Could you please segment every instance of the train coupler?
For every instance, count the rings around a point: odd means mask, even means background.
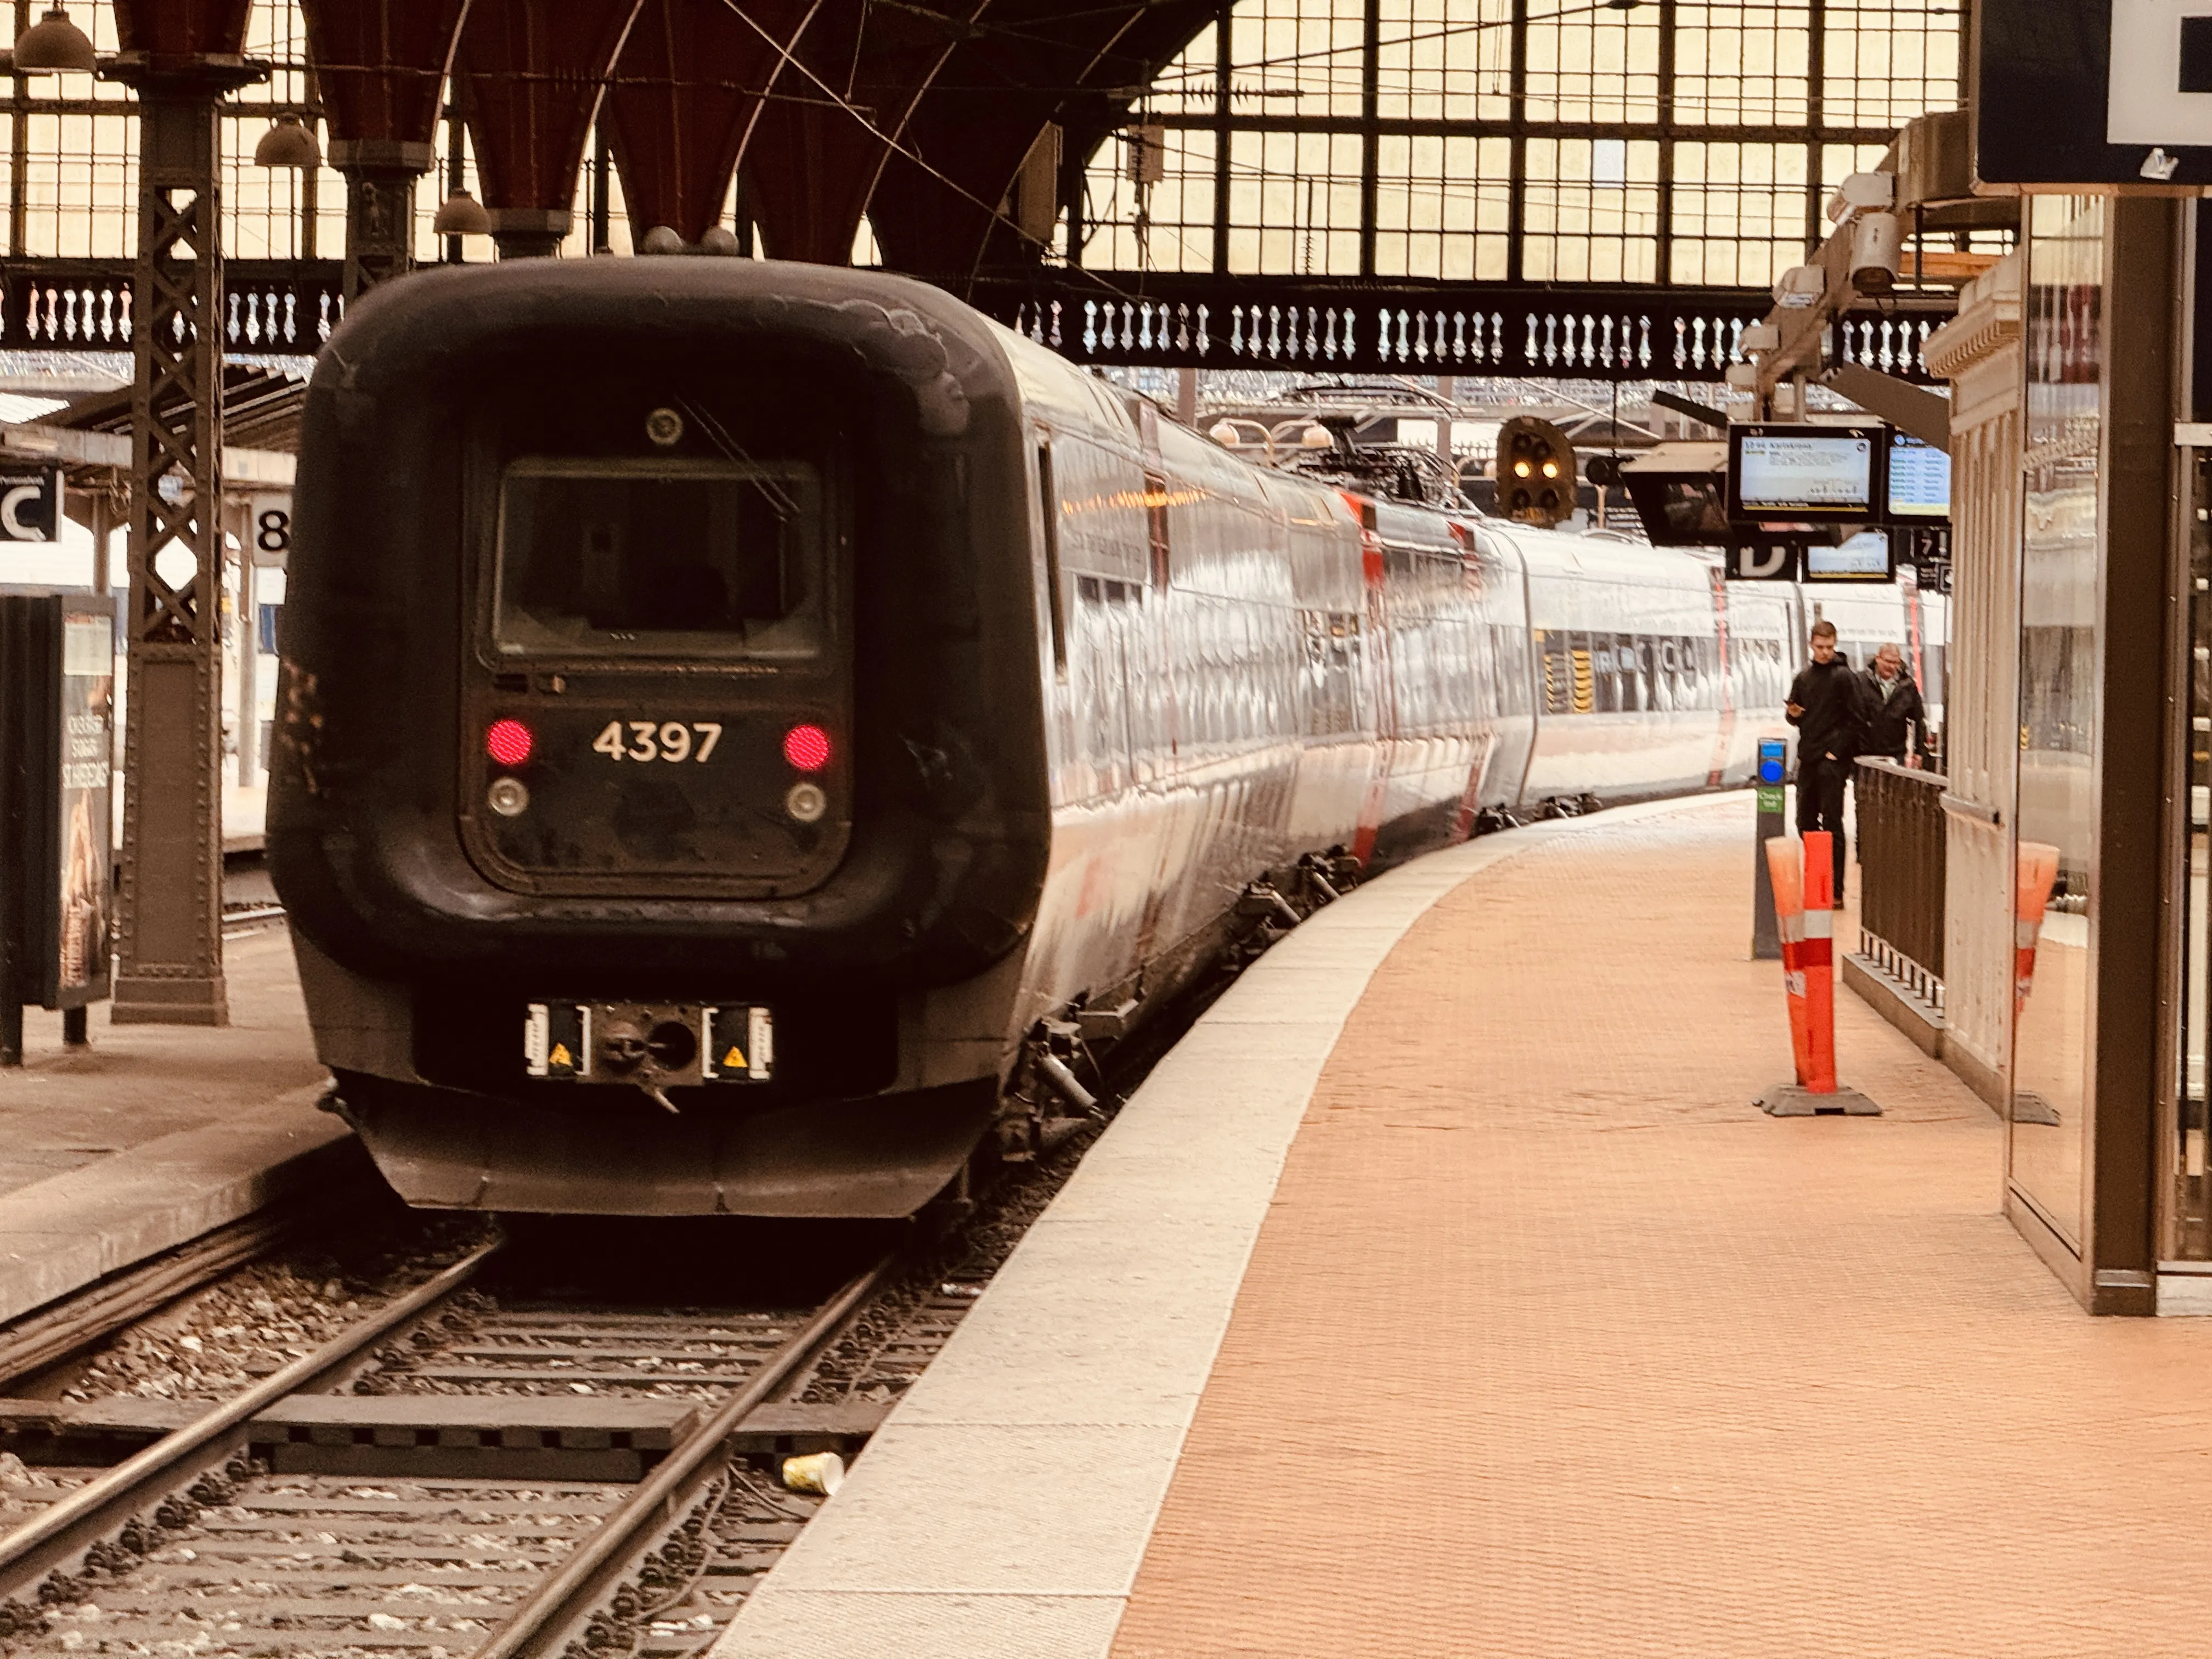
[[[1333,902],[1358,884],[1361,870],[1360,860],[1336,848],[1326,853],[1310,853],[1300,857],[1297,867],[1309,893],[1317,896],[1320,902]]]
[[[1239,898],[1237,908],[1238,915],[1260,917],[1281,923],[1285,927],[1294,928],[1304,919],[1280,890],[1269,881],[1259,881],[1251,884]]]
[[[995,1129],[1000,1158],[1006,1163],[1030,1162],[1057,1147],[1077,1131],[1105,1120],[1106,1113],[1097,1096],[1078,1078],[1071,1061],[1088,1059],[1082,1029],[1075,1020],[1043,1020],[1032,1032],[1013,1086],[1003,1102]]]

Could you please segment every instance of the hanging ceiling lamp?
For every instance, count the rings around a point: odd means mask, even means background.
[[[320,167],[323,156],[314,134],[295,113],[283,113],[258,142],[253,155],[255,164],[264,167],[313,170]]]
[[[12,69],[20,75],[64,72],[93,73],[98,65],[91,40],[70,21],[64,9],[56,5],[46,9],[40,21],[28,27],[15,42]]]
[[[456,189],[441,206],[434,220],[433,233],[439,235],[489,235],[492,228],[486,210],[465,189]]]

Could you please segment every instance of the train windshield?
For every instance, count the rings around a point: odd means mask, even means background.
[[[794,660],[817,657],[827,645],[823,509],[820,474],[805,462],[625,462],[523,459],[508,465],[501,493],[496,572],[495,647],[502,656],[637,654]]]

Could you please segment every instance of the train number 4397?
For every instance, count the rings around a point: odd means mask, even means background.
[[[592,743],[591,748],[617,761],[708,762],[724,729],[720,723],[614,720],[610,721]]]

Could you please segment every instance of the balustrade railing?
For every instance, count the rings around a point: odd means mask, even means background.
[[[1940,773],[1911,770],[1887,759],[1862,758],[1856,768],[1856,817],[1863,878],[1859,915],[1862,952],[1929,1005],[1941,1008],[1943,1000],[1947,830],[1942,800],[1948,780]]]
[[[0,266],[0,349],[130,350],[132,343],[132,268],[126,263],[76,264],[40,261]],[[233,352],[313,355],[335,328],[343,314],[342,268],[336,261],[226,261],[223,315],[227,349]]]
[[[1078,362],[1509,377],[1718,381],[1741,361],[1743,329],[1766,316],[1772,302],[1765,290],[1625,287],[1557,288],[1496,283],[1401,284],[1267,277],[1054,272],[955,284],[990,315]],[[128,262],[22,261],[0,267],[0,349],[128,350],[131,343],[132,272]],[[313,354],[337,325],[343,310],[337,261],[227,261],[224,320],[230,351]],[[1827,357],[1925,383],[1924,341],[1952,311],[1948,299],[1905,295],[1876,313],[1850,313],[1832,324]]]
[[[1730,364],[1743,362],[1742,331],[1768,315],[1772,301],[1764,290],[1621,288],[1561,289],[1493,284],[1408,286],[1271,278],[1057,273],[1044,279],[985,279],[973,287],[974,302],[1004,323],[1078,362],[1165,366],[1633,380],[1721,380]],[[1913,381],[1929,380],[1922,354],[1927,337],[1951,313],[1948,299],[1913,296],[1875,314],[1849,314],[1832,325],[1829,361],[1856,362]]]

